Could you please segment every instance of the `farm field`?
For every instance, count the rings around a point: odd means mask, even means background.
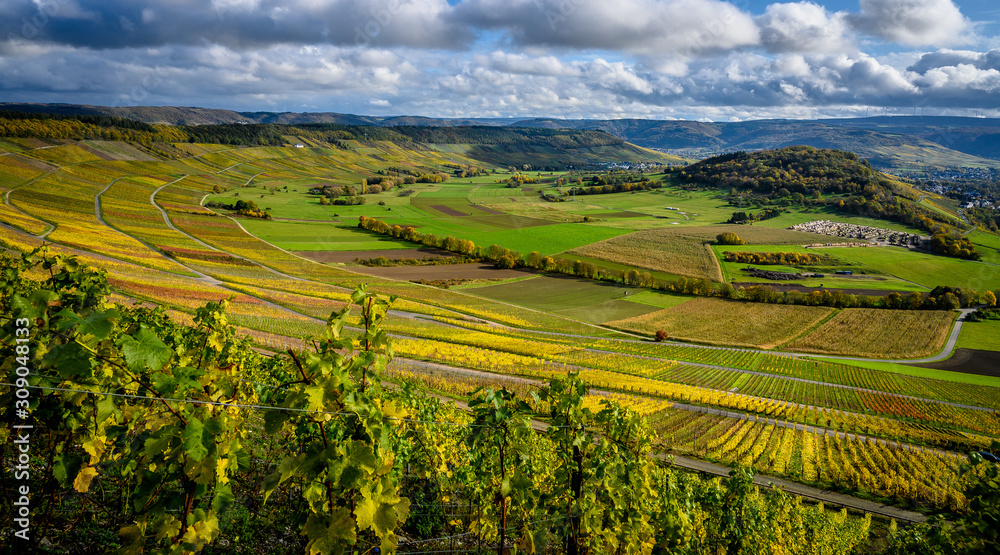
[[[838,263],[828,267],[824,267],[815,272],[790,266],[770,265],[755,266],[763,270],[793,273],[824,273],[822,278],[803,277],[794,279],[792,283],[807,288],[829,288],[869,290],[900,291],[928,291],[929,288],[889,275],[882,274],[857,262],[838,259]],[[796,245],[711,245],[712,249],[717,258],[726,282],[747,282],[758,284],[785,285],[790,282],[775,281],[751,276],[742,269],[756,265],[739,262],[726,262],[724,252],[792,252],[823,256],[831,249],[825,248],[808,248]],[[834,275],[834,270],[848,270],[855,273],[852,277]],[[842,249],[848,251],[882,247],[851,247]]]
[[[996,265],[1000,265],[1000,236],[977,229],[967,234],[966,237],[976,245],[978,250],[983,254],[981,261]]]
[[[802,331],[815,325],[834,312],[833,308],[780,305],[770,305],[709,298],[697,298],[676,306],[633,318],[609,322],[608,326],[653,336],[658,330],[666,331],[672,338],[699,343],[718,345],[732,345],[770,349],[793,338]],[[728,321],[730,325],[720,326],[719,321]]]
[[[440,280],[444,281],[453,280],[459,281],[470,280],[502,280],[530,278],[533,274],[531,271],[522,269],[498,269],[491,263],[472,262],[474,263],[415,266],[406,265],[385,267],[375,267],[359,266],[353,269],[360,273],[406,281],[413,281],[426,280],[435,281]]]
[[[761,221],[754,223],[753,227],[763,227],[784,229],[803,223],[818,220],[825,220],[880,228],[921,235],[926,235],[924,231],[902,223],[844,212],[825,207],[812,207],[806,209],[790,208],[789,211],[774,218]],[[830,240],[829,236],[822,236],[828,239],[819,242],[826,242]]]
[[[843,309],[829,321],[807,335],[788,345],[788,349],[794,351],[871,358],[919,358],[933,355],[940,351],[951,329],[951,325],[955,318],[955,313],[944,311],[916,311],[896,310],[887,315],[878,309]]]

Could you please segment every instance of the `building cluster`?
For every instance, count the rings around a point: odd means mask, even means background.
[[[923,247],[928,239],[919,235],[862,225],[821,220],[817,220],[796,225],[791,227],[792,230],[803,231],[844,238],[864,239],[872,243],[877,243],[908,247]]]
[[[988,200],[982,199],[978,199],[967,202],[961,205],[963,209],[969,209],[977,207],[988,208],[1000,208],[1000,203],[994,203]]]

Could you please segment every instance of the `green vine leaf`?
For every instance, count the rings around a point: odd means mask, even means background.
[[[140,372],[146,370],[159,370],[168,362],[174,352],[143,324],[134,336],[124,336],[120,341],[123,355],[128,365],[133,371]]]
[[[204,427],[201,421],[192,415],[188,418],[188,422],[182,433],[182,437],[183,445],[188,457],[196,461],[202,461],[208,453],[208,449],[204,446],[203,435]]]

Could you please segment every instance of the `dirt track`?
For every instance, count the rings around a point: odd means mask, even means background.
[[[425,279],[429,280],[470,279],[504,279],[529,276],[535,273],[529,270],[516,269],[496,269],[492,263],[468,263],[466,264],[449,264],[425,266],[369,267],[362,267],[352,268],[352,270],[362,273],[395,279],[406,280],[414,280]]]
[[[356,258],[363,259],[376,258],[380,256],[393,260],[408,258],[420,259],[427,258],[449,258],[457,255],[444,250],[424,247],[416,249],[359,250],[355,251],[295,251],[296,254],[318,262],[329,263],[352,263]]]

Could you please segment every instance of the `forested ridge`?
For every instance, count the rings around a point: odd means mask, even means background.
[[[344,140],[385,141],[408,144],[418,143],[500,145],[546,147],[567,149],[588,147],[624,145],[624,140],[601,131],[582,131],[567,129],[516,128],[487,126],[451,127],[432,127],[410,126],[388,127],[323,123],[288,125],[283,124],[241,123],[172,126],[148,124],[137,120],[104,115],[66,115],[16,112],[0,110],[0,136],[83,140],[98,139],[146,142],[152,141],[213,143],[240,146],[284,146],[299,137],[334,144]]]
[[[0,110],[0,136],[6,137],[84,140],[91,139],[140,142],[145,143],[156,141],[166,142],[187,140],[188,136],[178,129],[170,126],[148,124],[140,121],[103,115],[64,115],[14,112]]]
[[[687,166],[667,169],[667,176],[687,185],[728,189],[731,204],[741,206],[747,201],[762,206],[824,206],[871,217],[895,221],[923,229],[932,239],[929,246],[932,252],[958,258],[978,260],[981,256],[970,241],[962,236],[958,227],[963,223],[956,219],[917,205],[915,191],[873,169],[869,163],[850,152],[801,146],[794,146],[773,150],[766,150],[749,153],[741,151],[708,158]],[[737,211],[732,222],[739,220]]]
[[[869,163],[850,152],[801,146],[767,150],[749,153],[741,151],[708,158],[677,170],[673,173],[681,182],[709,184],[721,187],[734,187],[762,194],[773,194],[784,188],[790,192],[812,195],[814,191],[830,194],[855,194],[869,196],[893,191],[892,182],[873,169]]]

